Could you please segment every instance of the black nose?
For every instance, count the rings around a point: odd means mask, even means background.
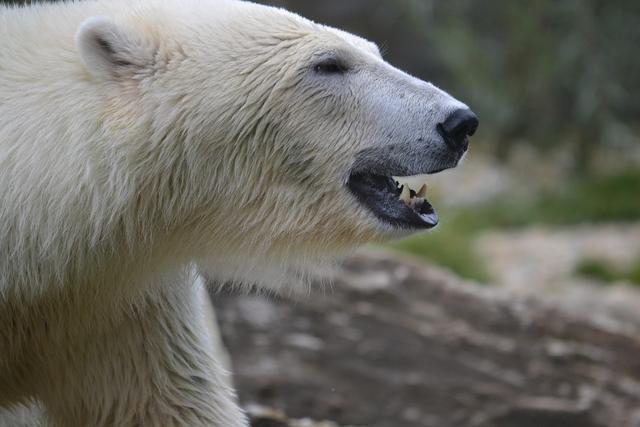
[[[468,136],[473,136],[475,133],[479,125],[479,121],[476,115],[469,109],[459,109],[452,113],[445,121],[445,122],[438,125],[438,130],[446,142],[451,148],[458,149],[462,149],[466,150],[468,147]]]

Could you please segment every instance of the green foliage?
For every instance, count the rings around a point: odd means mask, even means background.
[[[431,32],[442,59],[451,72],[446,80],[453,87],[461,87],[470,103],[478,110],[485,123],[484,132],[499,141],[499,150],[506,151],[518,140],[532,143],[541,148],[554,148],[561,141],[575,145],[576,166],[585,168],[596,145],[632,144],[637,138],[637,115],[640,110],[640,99],[629,92],[629,87],[639,87],[640,56],[629,55],[640,38],[640,28],[636,24],[640,18],[640,3],[626,0],[579,0],[526,2],[519,0],[500,0],[484,3],[482,8],[473,0],[460,0],[453,2],[435,2],[439,15]]]
[[[638,284],[640,284],[640,260],[638,260],[632,267],[629,271],[627,276],[629,280],[633,283]]]
[[[608,263],[604,261],[595,259],[585,259],[577,266],[576,271],[577,275],[588,277],[604,283],[609,283],[615,281],[619,278],[619,273]]]
[[[580,263],[576,269],[576,273],[582,276],[591,278],[606,284],[623,281],[629,282],[640,286],[640,260],[636,261],[631,268],[627,269],[616,268],[606,261],[597,259],[585,259]]]
[[[565,184],[558,191],[547,191],[532,200],[519,200],[513,197],[486,202],[480,206],[460,213],[467,222],[476,223],[479,228],[488,225],[496,228],[505,227],[510,228],[536,224],[571,225],[586,223],[597,223],[640,220],[640,171],[627,171],[613,175],[584,177]]]

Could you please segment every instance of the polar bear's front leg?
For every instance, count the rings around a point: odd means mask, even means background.
[[[207,329],[203,305],[208,303],[202,279],[198,278],[189,283],[172,284],[160,293],[150,293],[143,303],[125,309],[124,321],[106,333],[90,337],[81,346],[71,350],[60,367],[60,372],[51,374],[55,381],[42,397],[51,422],[57,426],[178,426],[247,427],[246,418],[235,402],[236,398],[224,369],[213,356],[213,345]]]

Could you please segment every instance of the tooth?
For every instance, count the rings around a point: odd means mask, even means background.
[[[406,204],[409,205],[411,201],[411,198],[410,191],[409,187],[405,185],[399,198]]]
[[[420,188],[420,189],[417,193],[417,197],[420,198],[426,198],[428,187],[426,183]]]

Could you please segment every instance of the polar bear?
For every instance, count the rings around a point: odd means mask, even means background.
[[[0,408],[36,402],[44,408],[48,424],[58,426],[244,426],[248,425],[214,353],[203,315],[206,275],[219,283],[240,283],[278,290],[284,286],[299,286],[341,254],[367,242],[387,240],[434,227],[439,220],[423,189],[400,186],[393,177],[435,173],[458,165],[479,122],[467,106],[436,87],[397,70],[383,60],[375,44],[341,31],[323,26],[280,9],[234,0],[114,0],[0,7]]]

